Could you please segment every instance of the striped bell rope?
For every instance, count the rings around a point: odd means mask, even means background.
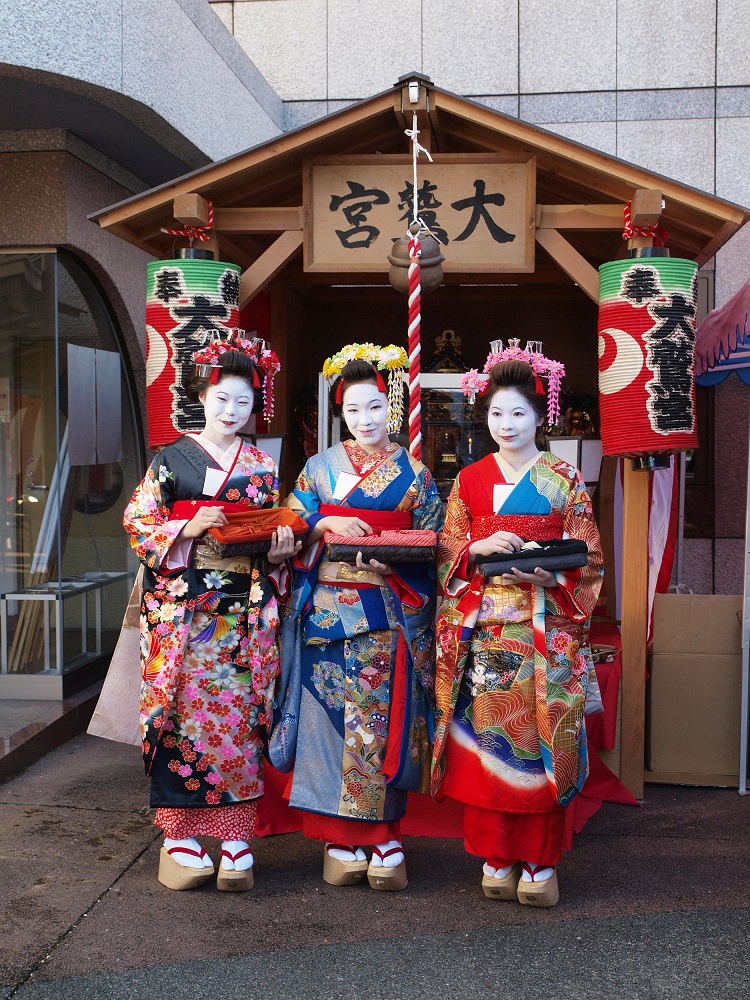
[[[409,262],[408,277],[409,285],[408,308],[409,401],[409,450],[414,457],[421,461],[421,344],[420,340],[421,322],[421,296],[420,263],[421,246],[418,233],[410,233],[409,242]]]

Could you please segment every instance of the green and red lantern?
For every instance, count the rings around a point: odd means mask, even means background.
[[[599,379],[601,436],[604,454],[636,457],[670,453],[698,447],[695,413],[695,351],[696,265],[694,261],[666,256],[643,256],[608,262],[600,266],[599,355]]]
[[[147,266],[146,330],[146,362],[148,445],[154,449],[170,443],[183,433],[201,430],[204,420],[203,407],[186,399],[183,380],[192,368],[192,355],[206,340],[210,331],[218,331],[224,337],[240,326],[239,303],[241,270],[238,265],[213,260],[210,251],[187,249],[180,251],[175,259],[150,262]]]

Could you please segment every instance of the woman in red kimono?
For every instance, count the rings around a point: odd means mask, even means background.
[[[437,625],[436,701],[437,717],[433,764],[433,792],[464,802],[464,831],[466,850],[485,859],[482,883],[486,895],[537,906],[553,906],[559,898],[555,867],[562,857],[564,807],[580,791],[588,771],[584,715],[585,704],[600,706],[590,651],[588,625],[601,584],[601,548],[590,499],[578,470],[536,446],[536,431],[543,421],[545,402],[540,378],[526,361],[500,361],[497,354],[488,358],[489,379],[469,373],[486,386],[483,401],[490,435],[498,447],[497,452],[460,471],[449,498],[445,525],[438,551],[438,575],[443,598]],[[542,541],[563,537],[586,541],[589,562],[582,568],[553,572],[537,567],[530,573],[511,568],[504,575],[484,577],[477,568],[476,557],[517,552],[526,540]],[[527,357],[543,372],[549,361],[516,348],[506,349],[505,355]]]
[[[144,569],[141,614],[141,725],[146,773],[151,777],[151,806],[156,809],[155,822],[166,833],[159,864],[159,882],[172,889],[191,889],[207,881],[214,873],[213,863],[195,837],[206,835],[222,839],[218,889],[247,891],[253,883],[250,843],[255,833],[256,799],[263,793],[262,730],[270,716],[278,659],[280,580],[288,575],[283,563],[296,551],[291,527],[279,526],[267,557],[231,556],[207,530],[228,523],[224,511],[243,506],[261,508],[278,506],[278,477],[274,461],[238,435],[256,408],[257,353],[250,341],[237,341],[214,360],[211,377],[195,375],[186,386],[189,397],[202,402],[206,420],[202,432],[186,434],[157,454],[124,513],[124,525]]]

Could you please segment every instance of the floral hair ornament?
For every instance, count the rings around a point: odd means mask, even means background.
[[[262,338],[245,336],[245,331],[241,329],[233,329],[227,338],[222,338],[222,331],[215,329],[203,330],[203,346],[191,356],[198,375],[209,379],[210,384],[218,384],[220,367],[219,360],[222,355],[230,351],[235,351],[249,357],[253,363],[253,388],[261,388],[257,368],[263,373],[263,418],[270,421],[274,414],[274,403],[273,380],[281,367],[277,355],[266,347],[266,342]]]
[[[368,343],[358,344],[354,343],[346,346],[325,361],[322,374],[328,383],[332,384],[338,379],[334,398],[339,405],[342,401],[342,385],[341,374],[346,364],[355,360],[364,360],[373,366],[375,379],[379,390],[387,393],[388,404],[387,419],[387,433],[395,433],[400,429],[403,417],[403,372],[408,364],[408,358],[404,349],[393,344],[383,347]],[[387,388],[384,380],[381,372],[387,372]]]
[[[477,394],[485,395],[490,379],[489,372],[497,363],[509,361],[520,361],[529,365],[534,373],[537,393],[545,391],[540,378],[545,377],[548,383],[547,396],[547,422],[551,427],[558,422],[560,414],[559,399],[562,379],[566,372],[562,363],[546,358],[542,352],[542,343],[538,341],[528,341],[525,348],[521,348],[519,339],[513,338],[508,340],[508,346],[504,348],[501,339],[490,342],[490,351],[484,366],[483,373],[479,373],[476,369],[472,369],[462,377],[461,388],[472,405]]]

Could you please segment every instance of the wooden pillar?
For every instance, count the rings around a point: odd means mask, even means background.
[[[626,459],[623,489],[623,515],[621,609],[622,663],[621,770],[619,777],[635,798],[643,798],[644,776],[646,654],[648,626],[647,598],[648,568],[649,472],[633,471],[630,460]]]
[[[649,569],[648,536],[649,512],[649,473],[645,471],[633,472],[630,460],[626,459],[623,489],[623,517],[621,615],[622,661],[621,780],[636,798],[643,798],[644,776],[647,643],[648,635],[648,581]],[[653,227],[658,223],[662,209],[662,194],[659,190],[637,189],[631,201],[631,222],[634,227]],[[628,241],[628,248],[653,245],[653,234],[632,236]]]

